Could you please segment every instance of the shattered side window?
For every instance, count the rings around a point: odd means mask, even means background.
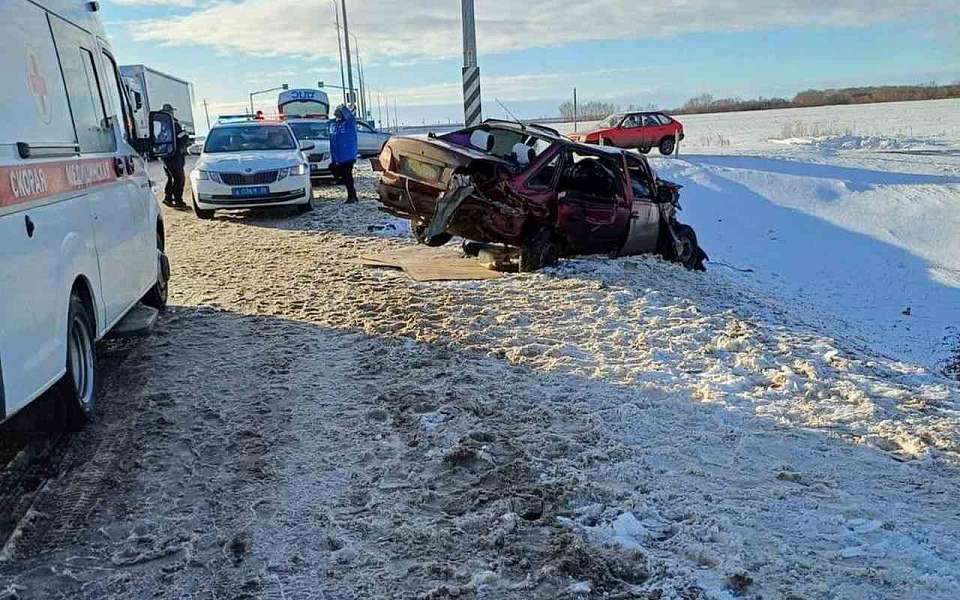
[[[552,185],[555,179],[562,153],[557,153],[552,160],[547,163],[535,174],[527,180],[527,185],[534,188],[549,189]]]

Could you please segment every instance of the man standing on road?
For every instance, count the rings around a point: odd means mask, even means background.
[[[190,138],[174,115],[175,109],[171,104],[164,104],[161,111],[166,112],[173,117],[175,133],[175,148],[172,154],[163,158],[164,168],[167,178],[165,189],[163,204],[176,208],[187,208],[183,198],[183,193],[185,185],[185,155],[190,143]]]
[[[358,151],[358,136],[356,119],[350,108],[345,105],[340,105],[335,111],[335,120],[330,126],[331,171],[338,182],[345,185],[348,194],[346,203],[354,203],[358,201],[354,183],[353,170]]]

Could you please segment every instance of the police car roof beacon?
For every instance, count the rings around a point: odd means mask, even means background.
[[[134,124],[132,107],[100,20],[98,3],[84,0],[3,0],[0,5],[1,80],[5,82],[0,123],[0,348],[0,422],[11,417],[54,386],[60,392],[50,399],[61,402],[70,428],[81,425],[93,414],[96,398],[96,341],[111,332],[128,332],[150,326],[166,303],[169,266],[163,251],[163,218],[149,183]],[[173,128],[169,115],[153,114],[145,129],[162,141]],[[169,151],[169,145],[153,149],[161,156]]]

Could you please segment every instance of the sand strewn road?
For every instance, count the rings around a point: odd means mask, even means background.
[[[237,213],[203,223],[188,213],[167,212],[168,243],[174,268],[171,308],[152,337],[102,346],[101,420],[71,440],[60,475],[47,482],[6,547],[0,565],[0,596],[27,598],[733,598],[955,598],[960,590],[960,520],[957,516],[960,452],[955,384],[920,369],[874,357],[797,321],[787,307],[754,296],[714,273],[692,274],[652,258],[567,260],[559,269],[483,282],[417,284],[398,272],[366,269],[350,262],[358,254],[412,243],[367,230],[385,220],[373,201],[373,174],[363,169],[360,206],[341,206],[339,189],[325,188],[313,214]]]

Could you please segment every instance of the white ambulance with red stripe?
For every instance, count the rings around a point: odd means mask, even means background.
[[[96,342],[139,311],[145,321],[165,307],[169,268],[164,252],[164,224],[139,150],[144,149],[139,137],[156,133],[158,143],[169,139],[172,124],[166,115],[151,116],[153,131],[136,133],[127,96],[99,18],[99,3],[80,0],[3,0],[0,4],[0,174],[0,421],[6,420],[53,387],[57,389],[67,426],[81,426],[91,415],[95,399]]]

